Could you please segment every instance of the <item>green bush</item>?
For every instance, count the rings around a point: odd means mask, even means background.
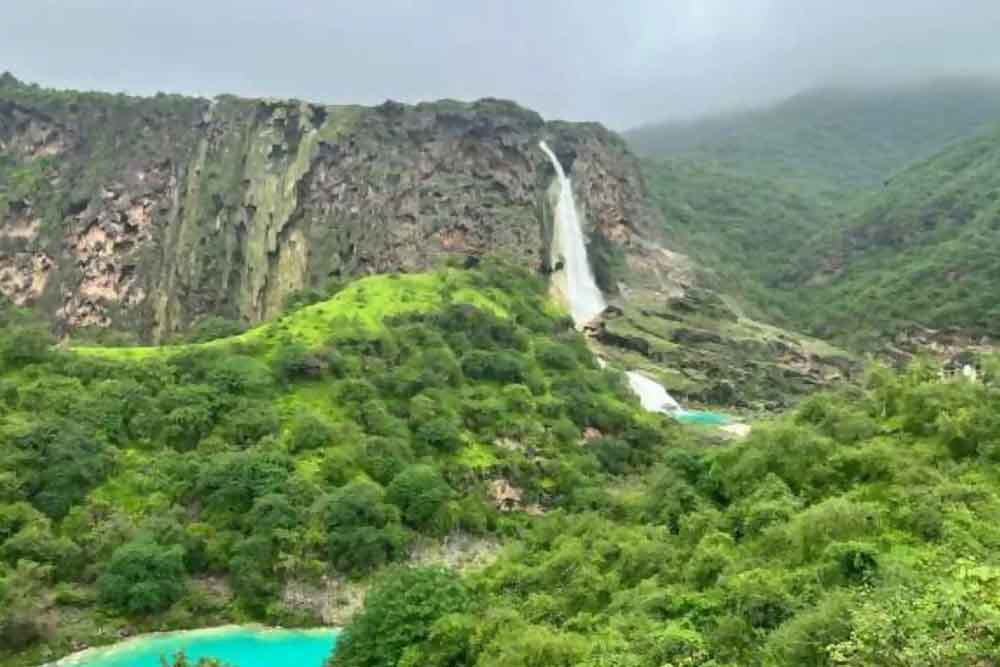
[[[292,423],[289,442],[292,452],[302,452],[332,446],[337,433],[333,426],[328,420],[312,411],[305,411],[295,416]]]
[[[441,513],[452,494],[451,489],[435,468],[427,465],[415,465],[406,468],[395,477],[387,488],[386,499],[400,509],[403,521],[410,527],[418,530],[430,528],[434,523],[440,523]]]
[[[116,610],[130,614],[147,614],[165,610],[180,598],[184,591],[186,574],[183,561],[183,550],[178,546],[165,546],[148,539],[141,538],[117,548],[97,582],[98,589],[102,603]]]
[[[464,613],[469,606],[471,597],[457,576],[447,570],[423,568],[403,568],[390,570],[366,596],[364,608],[353,617],[338,639],[337,647],[329,662],[332,667],[394,667],[399,664],[405,652],[429,637],[436,622],[447,615]]]
[[[352,573],[368,572],[402,557],[407,540],[406,535],[400,524],[399,509],[386,502],[383,490],[371,482],[352,482],[333,493],[325,504],[324,518],[328,559],[341,571]]]

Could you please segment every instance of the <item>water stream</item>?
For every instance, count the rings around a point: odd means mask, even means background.
[[[556,277],[562,281],[560,286],[567,302],[574,322],[578,326],[583,326],[591,321],[605,309],[606,303],[593,275],[589,262],[583,231],[573,193],[571,180],[567,177],[559,160],[543,140],[539,146],[550,160],[557,174],[560,190],[555,211],[555,229],[553,245],[561,255],[562,271]],[[662,412],[670,414],[683,412],[681,406],[659,383],[636,371],[626,371],[630,387],[639,398],[644,409],[655,412]]]
[[[586,324],[592,320],[606,308],[606,303],[593,275],[588,258],[584,236],[573,194],[571,179],[567,177],[559,160],[543,140],[539,147],[546,153],[557,173],[560,190],[555,213],[555,224],[553,244],[558,250],[561,256],[563,288],[574,322],[579,326]]]
[[[681,410],[681,406],[666,390],[661,384],[636,371],[627,371],[626,374],[631,390],[640,398],[640,402],[643,408],[652,412],[658,412],[673,413]]]

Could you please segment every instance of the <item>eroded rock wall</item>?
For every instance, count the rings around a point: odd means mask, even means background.
[[[166,96],[145,99],[45,90],[0,77],[0,293],[17,302],[34,305],[51,315],[59,330],[70,331],[84,327],[119,328],[158,341],[210,313],[255,322],[276,314],[290,293],[331,280],[369,273],[430,269],[444,257],[499,253],[544,271],[551,229],[547,189],[554,175],[537,142],[546,138],[569,170],[607,278],[635,238],[658,228],[646,203],[637,163],[617,136],[594,124],[547,123],[538,115],[507,101],[439,102],[410,106],[389,102],[374,108],[224,97],[212,101]]]

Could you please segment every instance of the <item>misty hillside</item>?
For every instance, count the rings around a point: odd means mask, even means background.
[[[785,283],[806,285],[803,320],[830,331],[844,332],[861,329],[874,336],[893,331],[903,324],[915,322],[936,327],[957,327],[974,333],[996,335],[1000,332],[1000,311],[996,296],[1000,291],[1000,131],[995,131],[964,142],[906,170],[891,179],[884,191],[874,196],[843,231],[820,235],[797,253],[797,263]]]
[[[666,234],[673,244],[712,270],[723,290],[742,298],[746,306],[766,319],[805,332],[866,347],[882,345],[884,337],[913,326],[959,329],[967,333],[997,335],[1000,316],[995,297],[1000,287],[1000,131],[990,131],[957,144],[888,178],[884,187],[868,194],[858,190],[835,203],[779,178],[729,173],[713,165],[686,158],[643,162],[652,198],[663,213]]]
[[[627,138],[634,151],[646,157],[683,157],[714,162],[726,169],[755,176],[766,175],[793,179],[800,187],[821,192],[875,186],[908,163],[928,157],[950,143],[970,136],[994,121],[1000,122],[1000,80],[950,79],[909,87],[861,89],[829,88],[805,92],[767,109],[727,114],[692,122],[649,125],[627,132]]]
[[[801,251],[802,246],[823,231],[844,223],[848,216],[845,210],[775,177],[728,172],[713,163],[686,158],[645,160],[643,166],[652,201],[662,211],[666,235],[673,247],[693,257],[717,277],[717,281],[727,293],[742,297],[748,306],[757,306],[772,315],[780,311],[775,290],[781,287],[788,259]]]

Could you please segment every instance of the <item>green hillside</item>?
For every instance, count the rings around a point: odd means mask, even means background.
[[[672,421],[642,413],[619,372],[601,369],[566,317],[548,301],[543,281],[521,271],[486,262],[480,270],[369,277],[351,284],[330,298],[241,335],[203,343],[154,348],[52,347],[44,326],[19,309],[3,309],[0,343],[0,665],[37,664],[79,645],[112,642],[125,627],[131,632],[255,620],[284,625],[319,625],[328,602],[324,581],[361,582],[385,565],[441,550],[446,535],[461,535],[472,544],[488,545],[521,531],[532,515],[561,509],[574,512],[603,503],[609,480],[647,468],[665,444],[686,437]],[[315,589],[311,597],[289,592]]]
[[[972,136],[985,125],[1000,121],[1000,85],[997,81],[956,79],[906,87],[861,89],[831,88],[806,92],[767,109],[737,113],[686,123],[670,123],[639,128],[626,134],[631,147],[641,155],[651,157],[684,157],[710,162],[745,175],[778,177],[791,180],[806,190],[829,194],[841,191],[875,186],[909,163],[929,157],[951,142]]]
[[[790,257],[798,255],[805,244],[819,233],[846,222],[847,212],[806,193],[791,183],[775,178],[734,173],[708,163],[685,158],[664,160],[645,160],[643,167],[652,200],[663,213],[667,241],[670,246],[693,257],[708,274],[707,278],[727,294],[741,297],[745,304],[772,318],[781,315],[781,295]]]
[[[928,160],[912,166],[891,179],[884,191],[873,196],[845,230],[820,235],[796,255],[795,267],[789,272],[788,283],[806,285],[798,293],[804,304],[799,317],[814,329],[823,328],[835,332],[865,329],[874,336],[885,335],[910,322],[937,327],[955,327],[978,334],[1000,335],[1000,205],[1000,132],[991,132],[953,147]]]
[[[992,88],[954,82],[896,93],[807,95],[755,116],[741,116],[740,130],[720,136],[741,136],[738,152],[724,138],[713,144],[697,144],[698,131],[670,145],[680,157],[645,159],[643,168],[653,199],[664,215],[668,244],[696,259],[716,280],[720,289],[736,297],[758,317],[816,335],[868,348],[880,346],[882,337],[910,325],[954,327],[972,334],[997,335],[998,310],[994,296],[1000,283],[998,255],[1000,131],[982,125],[992,112]],[[827,136],[815,127],[820,100],[826,98],[824,127],[836,128],[843,136]],[[910,163],[939,144],[933,155]]]
[[[863,395],[816,395],[780,421],[760,425],[745,442],[715,448],[672,446],[650,472],[611,486],[593,512],[552,512],[536,522],[487,569],[461,576],[433,570],[398,571],[377,587],[339,641],[334,667],[443,665],[579,667],[630,666],[899,667],[996,665],[1000,628],[1000,474],[1000,389],[995,372],[986,383],[941,382],[932,366],[916,365],[904,376],[876,369]]]

